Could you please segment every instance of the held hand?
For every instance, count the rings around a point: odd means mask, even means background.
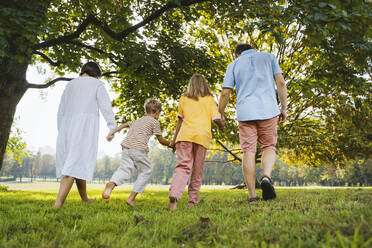
[[[222,118],[221,119],[215,120],[215,122],[220,130],[222,131],[225,127],[227,124],[226,120]]]
[[[281,109],[280,112],[281,112],[279,116],[279,120],[280,122],[279,121],[280,124],[284,124],[287,118],[287,114],[285,109]]]
[[[222,124],[221,128],[219,129],[222,130],[227,126],[227,121],[226,120],[222,118],[221,120]]]
[[[168,147],[173,149],[175,145],[174,141],[172,140],[170,140],[169,143]]]
[[[176,149],[176,145],[174,140],[171,140],[169,146],[171,149],[172,147],[172,152],[174,153]]]
[[[107,136],[106,138],[108,142],[109,141],[110,142],[114,137],[114,133],[110,132]]]

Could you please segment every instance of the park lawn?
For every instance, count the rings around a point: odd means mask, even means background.
[[[243,203],[247,195],[245,190],[202,190],[201,195],[201,202],[199,206],[191,208],[187,207],[187,194],[184,194],[178,204],[179,208],[174,212],[166,211],[168,191],[164,190],[147,190],[137,198],[137,205],[135,209],[128,207],[123,200],[131,193],[128,189],[114,191],[111,201],[107,204],[101,200],[90,204],[82,203],[76,190],[71,192],[64,207],[58,210],[52,208],[57,191],[0,191],[0,247],[167,247],[372,247],[372,188],[342,189],[277,189],[278,199],[266,202]],[[90,190],[88,195],[99,197],[102,190]]]

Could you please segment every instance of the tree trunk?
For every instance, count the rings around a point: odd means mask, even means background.
[[[364,186],[367,187],[368,185],[368,177],[365,173],[363,177],[364,177]]]
[[[17,105],[27,89],[26,72],[28,64],[26,63],[20,63],[14,60],[8,58],[0,57],[0,120],[0,168],[1,170],[5,151],[7,144]]]

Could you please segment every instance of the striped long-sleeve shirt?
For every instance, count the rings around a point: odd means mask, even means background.
[[[136,149],[141,151],[148,152],[149,151],[148,144],[149,140],[152,135],[161,135],[161,130],[159,121],[154,118],[150,116],[144,116],[140,118],[130,122],[128,122],[129,130],[127,135],[121,144],[123,148]]]

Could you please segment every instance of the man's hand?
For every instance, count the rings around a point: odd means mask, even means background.
[[[114,133],[110,132],[107,136],[106,138],[108,142],[109,141],[110,142],[114,137]]]
[[[229,101],[230,94],[232,90],[233,89],[227,88],[223,88],[221,93],[219,103],[218,105],[220,114],[222,118],[224,114],[224,111]]]
[[[286,109],[281,109],[280,112],[281,112],[279,118],[280,124],[284,124],[287,118],[287,116]]]
[[[284,124],[287,118],[286,110],[287,106],[287,93],[286,84],[282,74],[280,73],[276,74],[275,75],[275,81],[277,85],[277,91],[280,101],[281,107],[279,119],[280,120],[280,124]]]

